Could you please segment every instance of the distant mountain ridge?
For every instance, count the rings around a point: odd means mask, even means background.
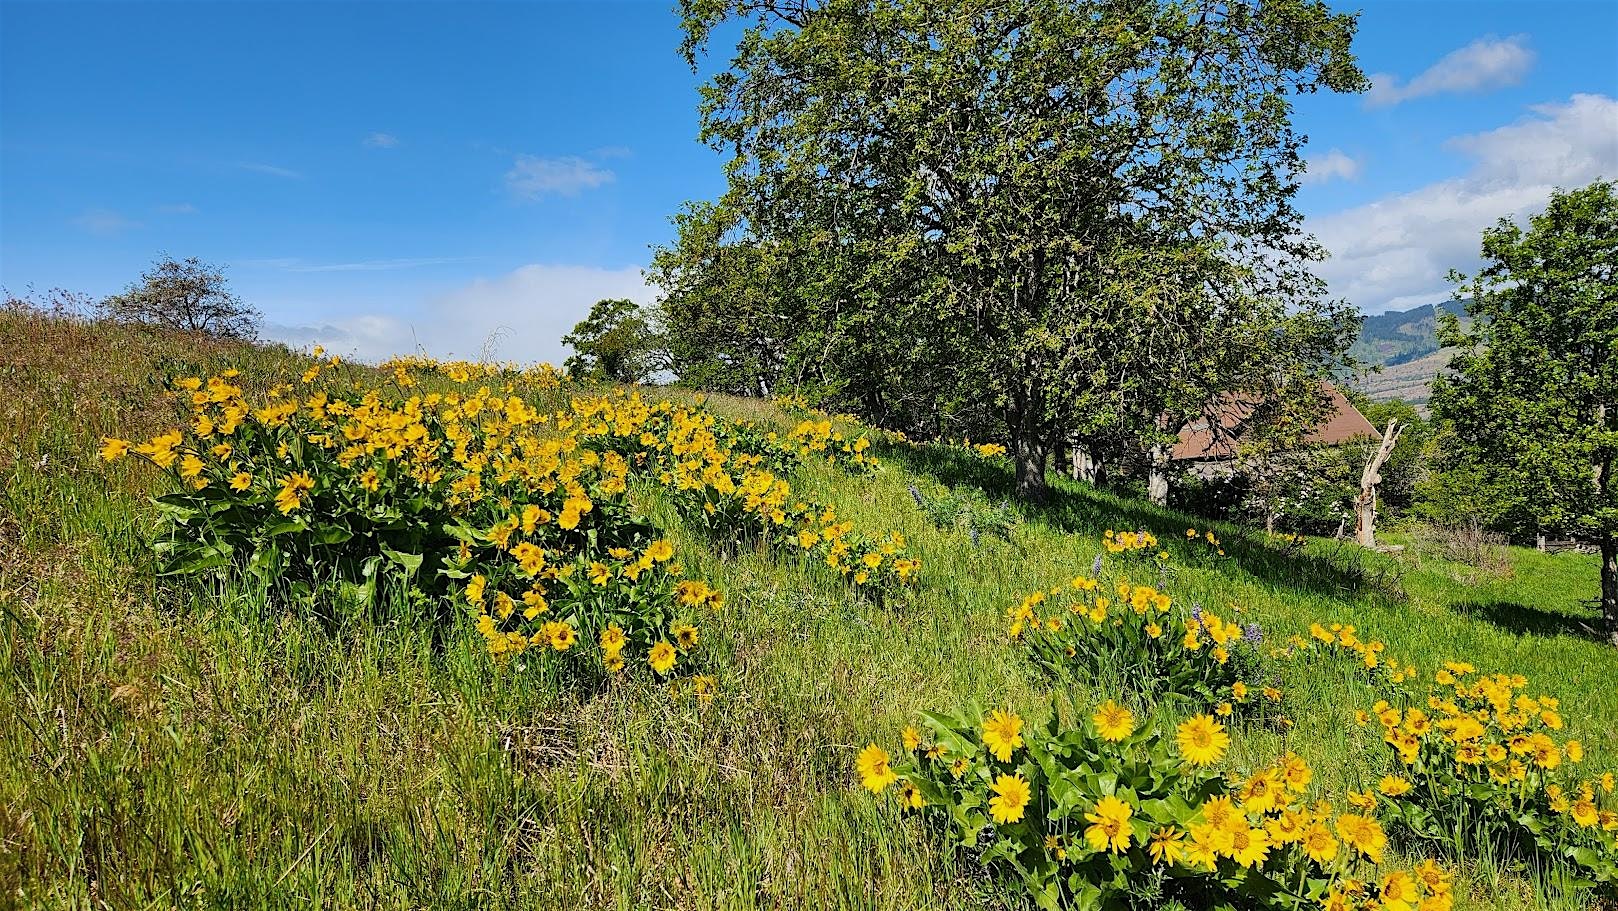
[[[1363,322],[1360,337],[1349,351],[1352,356],[1363,363],[1383,367],[1382,372],[1364,375],[1355,385],[1374,401],[1399,398],[1423,406],[1429,399],[1431,382],[1447,364],[1448,352],[1440,349],[1437,337],[1437,318],[1439,313],[1453,313],[1464,321],[1467,301],[1450,300],[1405,310],[1367,316]]]

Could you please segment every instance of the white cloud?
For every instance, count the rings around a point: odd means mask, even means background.
[[[117,212],[106,209],[92,209],[72,219],[74,225],[90,233],[100,235],[115,235],[124,231],[142,227],[141,223],[128,218]]]
[[[290,169],[263,163],[251,162],[243,162],[236,165],[240,169],[257,173],[288,179],[301,179],[305,176],[300,172]]]
[[[574,156],[545,158],[528,155],[518,155],[506,176],[507,187],[516,197],[533,200],[550,193],[568,196],[576,195],[580,190],[598,187],[615,179],[613,172],[585,159]]]
[[[170,215],[187,215],[198,214],[200,210],[194,205],[190,203],[159,205],[156,211],[161,214]]]
[[[421,350],[440,358],[477,359],[483,357],[527,363],[544,360],[559,365],[569,353],[560,341],[600,298],[626,298],[648,304],[656,294],[643,280],[639,267],[609,269],[587,266],[532,264],[493,279],[482,279],[425,301],[409,312],[400,314],[364,313],[333,319],[317,326],[268,325],[265,334],[294,345],[324,344],[331,351],[371,362]]]
[[[1618,100],[1602,95],[1578,94],[1566,102],[1534,106],[1529,117],[1494,130],[1453,138],[1448,145],[1474,159],[1469,173],[1331,215],[1309,219],[1306,225],[1334,255],[1317,270],[1330,284],[1333,296],[1343,296],[1370,314],[1445,298],[1449,287],[1445,277],[1451,267],[1467,272],[1477,269],[1482,230],[1503,216],[1519,218],[1542,209],[1554,188],[1571,189],[1601,177],[1618,177]]]
[[[1512,85],[1520,81],[1534,63],[1535,53],[1526,46],[1527,35],[1517,35],[1504,39],[1487,36],[1446,55],[1432,66],[1402,86],[1395,75],[1378,73],[1371,76],[1372,86],[1366,97],[1366,106],[1375,107],[1392,105],[1415,98],[1449,92],[1478,91]]]
[[[1349,156],[1336,148],[1332,148],[1322,155],[1306,159],[1306,169],[1299,179],[1300,183],[1305,185],[1322,183],[1338,178],[1352,180],[1358,176],[1362,167],[1361,162]]]
[[[369,148],[386,149],[395,148],[400,142],[395,135],[384,132],[371,132],[363,141],[363,145]]]

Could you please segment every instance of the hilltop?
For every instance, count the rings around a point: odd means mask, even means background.
[[[1437,316],[1441,313],[1450,313],[1465,319],[1466,301],[1444,301],[1405,310],[1367,316],[1364,320],[1359,338],[1350,350],[1351,356],[1367,364],[1383,368],[1380,372],[1365,375],[1358,384],[1360,390],[1374,400],[1383,401],[1398,398],[1423,407],[1430,397],[1430,384],[1448,362],[1449,353],[1439,348],[1437,338]]]
[[[572,687],[519,660],[496,660],[465,611],[440,612],[404,595],[366,611],[333,599],[303,603],[241,581],[155,579],[151,538],[166,477],[144,465],[99,460],[102,437],[146,438],[174,424],[171,381],[227,371],[253,396],[325,364],[295,351],[17,313],[0,313],[0,382],[8,391],[0,427],[0,725],[0,889],[33,907],[140,906],[599,908],[1021,908],[974,860],[950,854],[946,835],[859,787],[854,756],[865,743],[896,744],[920,711],[979,703],[1020,712],[1035,728],[1052,712],[1118,695],[1104,685],[1055,684],[1036,674],[1007,636],[1007,610],[1096,567],[1258,628],[1268,647],[1310,635],[1311,624],[1352,624],[1399,659],[1430,672],[1448,659],[1530,678],[1535,689],[1559,698],[1567,735],[1582,738],[1594,771],[1615,767],[1618,656],[1589,633],[1597,570],[1590,556],[1511,549],[1495,568],[1460,565],[1414,541],[1402,558],[1324,540],[1288,541],[1166,510],[1058,478],[1048,505],[1004,505],[1014,483],[1006,460],[957,445],[909,442],[828,417],[846,435],[869,437],[882,467],[869,475],[812,459],[787,472],[794,493],[875,536],[896,531],[922,567],[912,583],[873,599],[816,564],[754,545],[716,541],[654,484],[632,488],[628,502],[664,532],[688,573],[725,594],[725,608],[703,617],[701,669],[716,681],[711,700],[645,676]],[[1383,771],[1382,739],[1354,719],[1369,703],[1348,673],[1321,663],[1276,661],[1287,724],[1238,728],[1229,763],[1245,769],[1290,749],[1309,762],[1321,793],[1371,788]],[[1456,881],[1458,909],[1580,906],[1528,877],[1469,858]],[[805,418],[801,410],[751,399],[707,397],[712,414],[785,436]],[[1112,530],[1150,531],[1168,558],[1134,564],[1106,544]],[[423,378],[423,388],[468,396],[509,381],[499,372]],[[553,409],[603,389],[563,388],[528,402]],[[640,388],[640,399],[693,406],[699,398],[678,389]],[[1001,516],[1003,538],[937,515]],[[354,366],[347,379],[382,389],[397,375]]]

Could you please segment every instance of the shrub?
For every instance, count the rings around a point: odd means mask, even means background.
[[[1130,710],[1109,700],[1080,722],[1064,722],[1056,712],[1044,729],[1027,727],[1014,713],[969,708],[961,714],[924,713],[921,728],[906,728],[898,761],[874,742],[861,752],[856,763],[862,784],[875,794],[894,788],[902,810],[919,812],[951,831],[954,843],[1018,882],[1039,908],[1153,909],[1167,907],[1270,909],[1381,907],[1446,911],[1451,905],[1449,876],[1430,862],[1368,884],[1352,877],[1360,867],[1380,860],[1387,839],[1378,821],[1357,812],[1338,812],[1326,801],[1304,802],[1313,774],[1303,759],[1291,754],[1246,776],[1229,775],[1218,768],[1230,741],[1222,725],[1209,715],[1197,715],[1169,734],[1139,722]]]
[[[976,488],[945,488],[927,495],[914,483],[907,488],[918,508],[935,528],[941,530],[964,530],[974,547],[978,547],[984,534],[1014,544],[1013,532],[1021,520],[1014,507],[1006,499],[994,505]]]
[[[1228,715],[1267,716],[1280,707],[1281,692],[1266,681],[1258,648],[1263,634],[1256,623],[1244,628],[1205,609],[1176,610],[1172,597],[1152,587],[1121,580],[1111,586],[1081,574],[1062,587],[1032,593],[1010,611],[1009,637],[1021,643],[1037,666],[1053,677],[1116,687],[1150,702],[1176,703]]]
[[[499,658],[537,646],[575,670],[582,665],[573,643],[585,639],[599,666],[617,671],[627,655],[665,674],[699,641],[692,617],[695,607],[721,603],[703,583],[679,579],[671,547],[633,513],[627,495],[631,467],[622,454],[585,448],[567,428],[580,423],[574,412],[544,413],[517,394],[456,393],[401,396],[382,388],[345,391],[314,388],[322,373],[338,364],[336,359],[314,365],[300,380],[304,393],[280,385],[262,402],[250,402],[230,374],[177,381],[187,423],[141,444],[108,438],[102,453],[109,461],[133,452],[168,472],[179,490],[158,498],[162,521],[158,544],[169,574],[239,571],[286,583],[308,595],[319,585],[337,581],[372,591],[378,578],[390,575],[430,594],[450,596],[472,614],[492,653]],[[439,365],[450,377],[484,378],[484,368]],[[395,379],[407,389],[420,365],[397,364]]]
[[[1582,781],[1573,772],[1584,760],[1583,744],[1560,735],[1564,725],[1556,698],[1526,694],[1527,681],[1522,676],[1477,674],[1470,664],[1448,661],[1427,687],[1408,687],[1373,705],[1370,714],[1382,728],[1383,740],[1398,761],[1398,771],[1382,779],[1380,808],[1393,827],[1415,840],[1457,853],[1488,851],[1506,859],[1534,859],[1541,866],[1564,865],[1575,871],[1577,881],[1593,885],[1610,897],[1618,897],[1618,808],[1612,773]]]
[[[769,458],[793,457],[745,427],[724,420],[700,407],[677,406],[664,401],[651,406],[633,392],[575,402],[581,444],[624,454],[636,474],[660,484],[682,516],[720,541],[750,541],[813,557],[860,589],[880,595],[909,583],[922,566],[919,560],[907,554],[905,538],[896,531],[875,539],[855,530],[854,523],[839,519],[834,509],[795,498],[789,481],[767,466]]]

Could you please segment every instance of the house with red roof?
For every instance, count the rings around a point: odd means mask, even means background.
[[[1232,397],[1216,408],[1217,424],[1207,419],[1199,418],[1182,429],[1169,457],[1179,468],[1193,470],[1205,476],[1221,474],[1236,458],[1246,424],[1256,410],[1257,401]],[[1331,446],[1380,437],[1380,432],[1347,398],[1337,387],[1328,383],[1323,390],[1330,400],[1326,418],[1305,437],[1305,446]]]

